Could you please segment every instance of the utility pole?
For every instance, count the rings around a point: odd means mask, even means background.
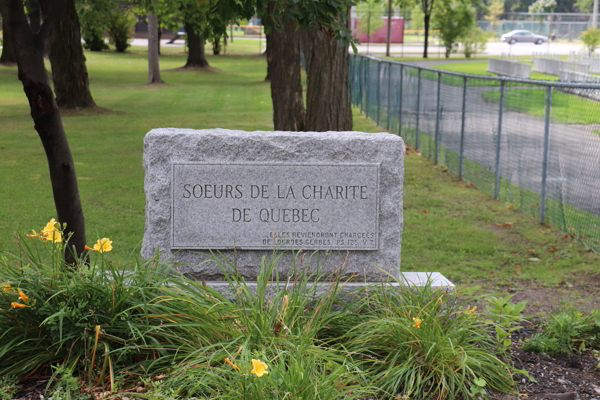
[[[593,11],[593,13],[592,28],[596,29],[597,25],[597,21],[598,5],[598,0],[594,0]]]

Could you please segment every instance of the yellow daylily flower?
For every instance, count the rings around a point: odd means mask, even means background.
[[[423,321],[419,318],[413,318],[414,323],[413,326],[414,327],[420,329],[421,324]]]
[[[477,309],[477,307],[475,306],[471,308],[467,307],[467,309],[466,313],[471,314],[475,314]]]
[[[252,359],[252,363],[253,367],[251,373],[255,374],[257,377],[261,377],[265,374],[268,374],[268,365],[265,363],[261,361],[256,359]]]
[[[102,238],[104,239],[97,240],[96,244],[94,244],[93,248],[86,245],[85,249],[94,251],[98,251],[102,253],[104,252],[108,252],[112,250],[112,242],[111,240],[107,238]]]
[[[13,302],[11,304],[13,308],[24,308],[29,306],[26,305],[21,303]]]
[[[56,231],[56,221],[53,217],[47,224],[42,231],[43,233],[47,233]]]
[[[55,230],[53,231],[43,232],[43,236],[41,236],[41,238],[47,241],[51,241],[55,243],[58,243],[62,242],[62,235],[60,231]]]
[[[26,300],[30,299],[29,298],[23,291],[19,289],[19,299]]]
[[[4,284],[3,289],[6,292],[12,292],[13,290],[10,284]]]
[[[34,237],[41,238],[40,234],[39,234],[34,230],[32,230],[32,234],[26,234],[27,237]]]

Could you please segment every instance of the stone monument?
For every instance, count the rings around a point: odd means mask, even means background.
[[[145,137],[144,148],[146,218],[142,257],[149,257],[158,249],[162,256],[177,261],[180,270],[200,280],[215,282],[223,281],[223,275],[218,261],[235,264],[237,271],[248,281],[256,280],[262,256],[272,256],[274,251],[283,253],[277,267],[281,278],[286,279],[291,268],[293,255],[302,250],[301,264],[296,268],[307,268],[327,274],[344,264],[344,275],[353,277],[354,282],[378,282],[400,276],[400,251],[403,226],[403,171],[404,143],[400,137],[387,133],[337,132],[247,132],[218,129],[196,130],[167,128],[151,130]]]

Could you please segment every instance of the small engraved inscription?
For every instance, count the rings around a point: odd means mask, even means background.
[[[173,163],[172,168],[172,248],[177,249],[312,249],[330,250],[379,250],[379,164],[290,164],[244,163],[227,164]]]

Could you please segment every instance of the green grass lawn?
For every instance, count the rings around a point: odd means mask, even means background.
[[[142,49],[134,49],[133,53],[119,54],[111,52],[86,53],[91,89],[99,109],[63,112],[63,120],[76,165],[80,192],[85,213],[88,241],[94,243],[97,238],[110,237],[115,248],[109,257],[118,264],[138,255],[144,230],[143,137],[150,129],[162,127],[273,130],[270,85],[264,82],[267,61],[261,56],[207,56],[215,71],[181,71],[186,55],[175,53],[161,56],[163,85],[147,85],[147,59]],[[599,254],[587,252],[581,244],[564,238],[557,230],[540,228],[536,221],[472,188],[415,154],[409,154],[405,164],[405,230],[402,248],[402,269],[406,271],[439,271],[457,283],[461,289],[486,290],[505,290],[505,284],[514,286],[536,284],[553,285],[593,271],[600,263]],[[0,251],[19,252],[16,235],[40,229],[55,214],[44,151],[31,119],[28,104],[14,67],[0,67],[0,191]],[[355,111],[354,129],[369,132],[381,129]],[[500,229],[495,225],[513,222],[512,227]],[[533,253],[539,261],[531,262]],[[554,246],[557,252],[547,252]]]
[[[600,103],[574,95],[554,90],[552,96],[552,120],[559,123],[572,124],[592,124],[600,122]],[[504,105],[509,108],[541,117],[544,117],[546,89],[541,87],[540,88],[522,89],[515,89],[505,90]],[[490,91],[482,94],[483,98],[490,101],[499,102],[500,96],[500,91]]]
[[[467,73],[479,75],[485,75],[492,76],[497,75],[487,71],[488,67],[488,61],[482,61],[480,62],[476,62],[454,63],[443,64],[432,66],[432,68],[437,68],[450,71]],[[541,73],[537,72],[532,72],[532,79],[547,80],[555,81],[558,80],[558,77],[551,75]]]

